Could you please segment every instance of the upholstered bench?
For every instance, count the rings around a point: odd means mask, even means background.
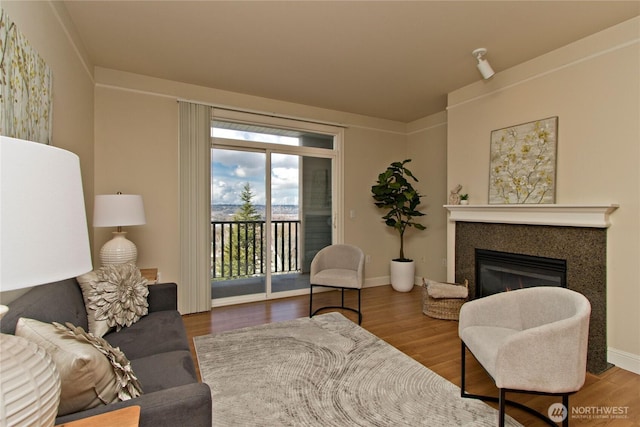
[[[466,279],[464,284],[459,284],[442,282],[438,282],[423,278],[423,313],[431,317],[446,320],[458,320],[461,306],[468,300],[468,282]]]

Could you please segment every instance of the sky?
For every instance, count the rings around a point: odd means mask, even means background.
[[[212,181],[211,186],[212,204],[241,204],[240,195],[245,184],[249,183],[254,194],[253,203],[259,205],[265,205],[265,178],[266,154],[253,152],[222,149],[212,149],[211,169]],[[272,205],[297,205],[299,193],[299,156],[279,154],[272,154]]]

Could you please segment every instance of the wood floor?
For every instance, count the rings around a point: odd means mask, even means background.
[[[457,333],[457,322],[434,319],[422,314],[422,304],[421,289],[417,287],[409,293],[394,292],[390,286],[373,287],[362,290],[362,306],[363,316],[362,327],[389,343],[456,385],[460,386],[460,343]],[[640,426],[640,376],[618,368],[614,367],[599,375],[588,374],[584,388],[570,397],[570,426]],[[234,329],[308,316],[308,295],[278,300],[217,308],[210,312],[183,316],[191,344],[195,361],[192,336],[212,334]],[[496,395],[496,390],[491,380],[470,355],[467,359],[467,392]],[[509,398],[526,404],[545,414],[552,403],[560,402],[558,398],[510,393]],[[508,407],[507,412],[525,426],[545,426],[543,422],[521,410]],[[314,306],[334,305],[339,295],[335,292],[326,292],[314,297]],[[613,410],[623,413],[619,419],[601,413]],[[343,311],[345,316],[357,322],[357,315],[348,311]],[[580,411],[581,415],[572,415],[572,411]],[[599,411],[602,415],[593,415]]]

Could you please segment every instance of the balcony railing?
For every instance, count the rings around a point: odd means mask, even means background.
[[[267,268],[266,261],[266,221],[211,221],[212,245],[212,280],[227,280],[265,274]],[[272,250],[271,273],[296,272],[300,270],[300,220],[276,220],[271,222]]]

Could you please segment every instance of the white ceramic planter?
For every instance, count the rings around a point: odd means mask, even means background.
[[[390,263],[390,270],[391,284],[394,290],[401,292],[408,292],[412,290],[414,285],[415,269],[415,261],[406,262],[392,261]]]

